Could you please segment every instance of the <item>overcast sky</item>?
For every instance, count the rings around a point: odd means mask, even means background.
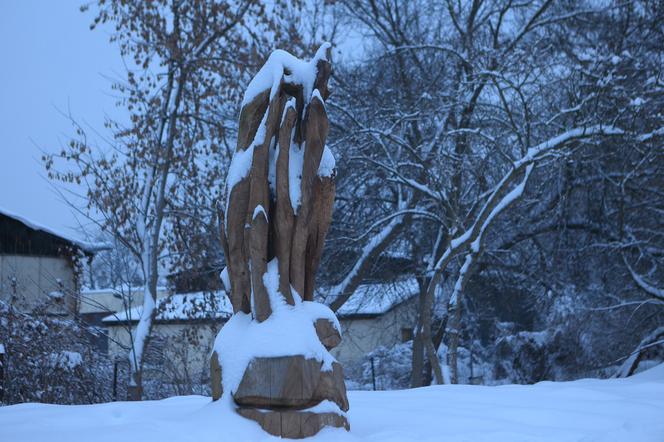
[[[13,211],[37,222],[58,229],[68,229],[77,225],[77,221],[47,180],[41,160],[41,151],[58,151],[72,133],[71,124],[61,113],[69,113],[94,128],[102,130],[105,115],[118,116],[108,77],[116,78],[123,73],[123,65],[118,48],[110,44],[108,32],[103,30],[90,31],[89,26],[93,17],[90,12],[80,13],[81,0],[0,0],[0,9],[0,104],[0,207]]]
[[[78,121],[84,124],[90,136],[96,130],[105,135],[103,125],[105,116],[122,119],[124,114],[115,105],[110,78],[124,78],[125,69],[117,46],[109,44],[109,31],[103,28],[90,31],[89,26],[95,16],[90,12],[82,13],[79,6],[88,0],[0,0],[0,133],[0,207],[56,230],[71,234],[86,220],[71,210],[48,180],[41,159],[42,152],[58,152],[73,133],[71,124],[65,114],[70,114]],[[350,38],[347,34],[344,48],[338,47],[336,56],[343,51],[345,59],[352,60],[362,40],[360,35]]]

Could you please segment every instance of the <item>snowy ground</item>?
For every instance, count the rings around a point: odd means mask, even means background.
[[[561,383],[545,382],[529,386],[510,385],[495,387],[465,386],[443,386],[401,391],[369,392],[349,392],[351,407],[349,414],[352,432],[327,428],[313,439],[317,441],[492,441],[554,441],[559,442],[664,441],[664,364],[628,379],[614,380],[585,380]],[[122,402],[88,406],[60,406],[37,404],[24,404],[0,408],[0,442],[52,442],[129,441],[152,442],[187,441],[255,441],[272,439],[260,431],[258,426],[231,413],[222,404],[212,403],[207,397],[191,396],[139,403]]]

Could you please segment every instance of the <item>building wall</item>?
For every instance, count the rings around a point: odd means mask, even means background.
[[[74,270],[66,258],[55,257],[14,255],[0,255],[0,300],[10,302],[15,290],[17,297],[13,305],[21,311],[30,312],[39,306],[49,303],[48,312],[60,314],[73,314],[76,310],[76,290]],[[49,295],[54,292],[64,293],[64,298],[60,301]],[[15,289],[12,283],[14,277],[16,282]]]
[[[124,312],[126,308],[132,308],[142,304],[144,295],[142,287],[125,287],[120,289],[113,288],[85,290],[81,291],[78,304],[79,310],[79,318],[83,324],[101,329],[103,333],[91,338],[91,342],[99,350],[106,353],[109,351],[109,339],[105,336],[108,332],[108,327],[103,321],[104,318],[117,312]],[[168,290],[163,287],[157,287],[157,293],[158,299],[168,295]],[[128,305],[124,306],[127,301]]]
[[[339,346],[331,351],[332,355],[344,366],[346,370],[350,370],[363,361],[367,354],[380,346],[390,347],[403,341],[405,330],[412,330],[416,321],[416,299],[414,298],[397,306],[383,315],[371,318],[339,318],[342,329],[342,341]]]
[[[202,377],[206,378],[209,374],[209,360],[216,335],[223,324],[221,320],[207,322],[159,323],[154,325],[148,352],[160,359],[165,376],[172,382],[181,381],[187,376],[198,380]],[[114,324],[108,327],[109,342],[108,349],[110,358],[127,358],[131,344],[131,338],[127,325]],[[132,327],[132,334],[136,328]]]
[[[356,376],[359,366],[368,353],[380,346],[392,346],[403,341],[403,330],[412,330],[416,321],[416,299],[414,298],[394,308],[385,314],[372,318],[340,318],[342,330],[342,343],[330,353],[343,364],[346,376]],[[159,338],[168,340],[168,344],[161,350],[162,356],[173,364],[172,371],[207,374],[209,367],[209,358],[216,335],[222,324],[220,320],[218,323],[208,322],[156,323],[153,329],[153,336]],[[109,356],[125,358],[130,347],[130,336],[126,325],[109,324]],[[194,343],[189,342],[194,334]]]

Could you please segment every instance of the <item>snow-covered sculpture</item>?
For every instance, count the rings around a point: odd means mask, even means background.
[[[305,62],[284,51],[274,51],[249,85],[242,102],[237,147],[227,176],[225,217],[221,219],[221,236],[228,268],[221,274],[233,305],[234,314],[217,336],[211,361],[213,398],[228,402],[241,415],[256,421],[269,433],[282,437],[299,438],[316,434],[323,426],[349,427],[345,414],[348,404],[341,365],[327,351],[340,343],[340,326],[333,312],[326,306],[313,301],[315,277],[332,214],[334,195],[334,156],[325,145],[328,129],[325,101],[329,94],[327,83],[331,72],[329,44],[323,44],[311,61]]]

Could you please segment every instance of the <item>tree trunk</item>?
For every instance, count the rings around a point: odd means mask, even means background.
[[[413,341],[413,349],[411,369],[411,388],[416,388],[424,385],[423,379],[424,361],[424,347],[422,333],[422,323],[423,313],[425,306],[425,300],[427,287],[426,282],[418,281],[420,284],[420,293],[418,299],[418,319]]]
[[[458,347],[460,338],[461,314],[461,309],[459,304],[457,304],[450,315],[451,319],[450,324],[451,326],[448,332],[450,337],[450,342],[448,356],[448,364],[450,368],[450,374],[451,384],[458,384]]]

